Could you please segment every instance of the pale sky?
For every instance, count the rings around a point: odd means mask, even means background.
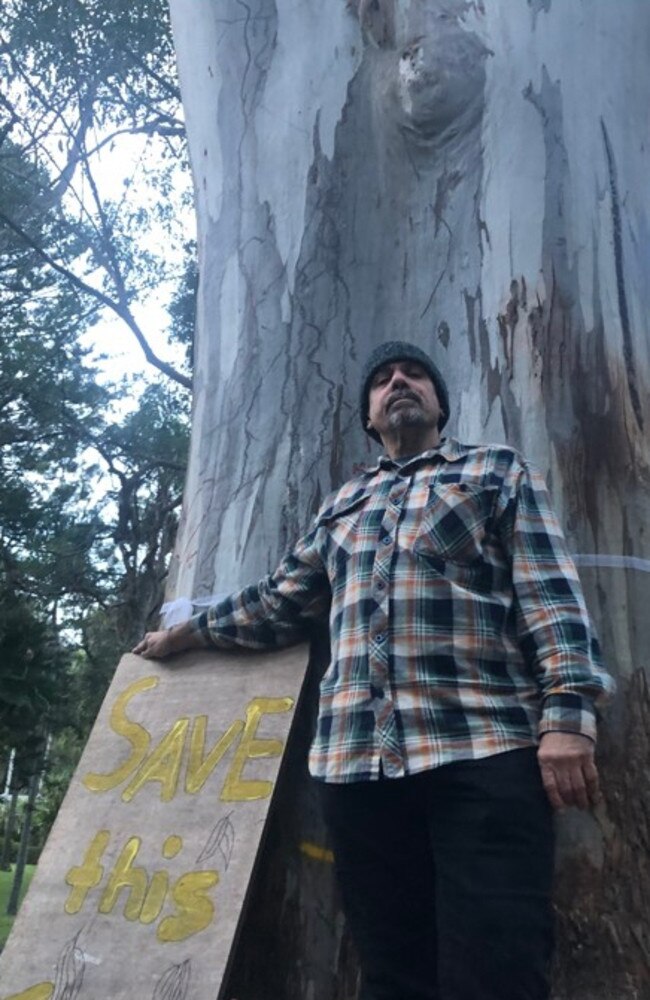
[[[135,192],[136,203],[146,208],[156,196],[156,191],[144,177],[141,167],[143,161],[151,167],[152,152],[151,141],[143,136],[121,136],[111,149],[108,145],[94,158],[93,175],[102,198],[117,202],[123,195],[125,178],[132,179],[130,197],[131,203]],[[143,386],[158,376],[157,369],[148,364],[133,334],[122,321],[107,309],[102,320],[83,337],[82,343],[93,348],[98,367],[105,372],[109,381],[118,379],[125,375],[142,376]],[[139,231],[132,236],[139,246],[157,255],[165,257],[175,271],[181,270],[181,245],[194,238],[196,229],[194,211],[182,206],[182,197],[191,187],[191,177],[179,166],[172,199],[176,204],[177,229],[172,240],[162,227],[153,226],[146,231]],[[175,286],[175,280],[163,283],[131,308],[133,313],[152,349],[161,359],[177,367],[182,365],[185,352],[182,345],[169,342],[166,331],[169,322],[166,307]],[[124,400],[124,409],[130,409],[130,400]]]

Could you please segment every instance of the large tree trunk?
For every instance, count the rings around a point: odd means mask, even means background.
[[[645,671],[650,643],[648,517],[650,411],[647,260],[650,247],[650,141],[648,115],[650,7],[645,0],[484,0],[210,0],[170,0],[196,188],[201,278],[191,461],[175,570],[176,594],[196,598],[242,585],[272,567],[286,546],[307,524],[321,497],[371,454],[356,411],[360,366],[371,345],[396,336],[413,340],[430,351],[448,379],[452,410],[450,431],[465,440],[504,440],[520,448],[546,472],[573,551],[602,557],[582,560],[581,573],[609,662],[619,679],[620,693],[602,739],[605,800],[596,817],[564,821],[557,890],[560,906],[557,993],[564,999],[641,997],[650,980],[650,934],[646,915],[650,888],[650,699]],[[305,966],[286,997],[325,996],[303,938]],[[310,927],[309,902],[296,891],[291,914],[297,925]]]

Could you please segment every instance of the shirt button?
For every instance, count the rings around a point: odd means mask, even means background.
[[[381,633],[380,633],[376,635],[375,640],[376,642],[380,644],[384,642],[385,638],[385,634]]]
[[[385,585],[383,581],[379,580],[376,584],[376,588],[378,591],[382,591],[385,589]]]
[[[388,545],[392,543],[392,539],[390,535],[387,535],[383,537],[382,541],[384,545]]]

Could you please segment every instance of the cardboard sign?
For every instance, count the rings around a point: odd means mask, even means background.
[[[305,646],[266,654],[196,652],[161,663],[126,654],[119,665],[0,962],[0,1000],[134,1000],[214,1000],[221,995],[221,986],[241,915],[308,658]]]

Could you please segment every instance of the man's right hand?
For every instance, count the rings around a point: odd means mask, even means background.
[[[192,630],[188,622],[186,622],[169,629],[146,633],[143,639],[131,651],[148,659],[163,659],[169,656],[189,649],[205,647],[205,642],[200,632]]]
[[[600,798],[598,772],[594,761],[595,743],[588,737],[580,734],[557,731],[548,731],[542,736],[538,752],[538,758],[543,784],[552,807],[557,810],[573,806],[584,810],[596,805]]]

